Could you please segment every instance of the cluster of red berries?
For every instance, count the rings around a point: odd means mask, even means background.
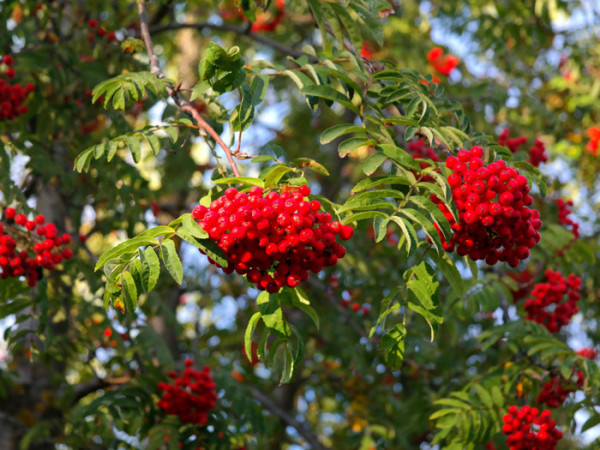
[[[7,67],[3,74],[0,74],[0,121],[14,119],[28,111],[27,106],[23,104],[26,98],[28,93],[32,92],[35,88],[33,84],[28,83],[24,87],[17,83],[13,85],[3,78],[12,79],[16,77],[16,72],[13,67],[14,59],[11,55],[7,55],[0,59],[0,62]]]
[[[571,230],[573,235],[573,239],[577,239],[579,236],[579,224],[572,219],[568,217],[572,212],[571,209],[573,206],[573,201],[571,200],[565,202],[561,197],[556,202],[558,209],[558,223],[564,225],[567,227],[572,227]]]
[[[456,250],[460,256],[468,255],[473,260],[484,260],[491,265],[503,261],[514,267],[529,256],[529,251],[540,239],[539,229],[542,225],[538,211],[527,207],[533,203],[533,199],[529,194],[527,178],[501,160],[485,165],[482,160],[483,148],[475,146],[470,150],[459,150],[457,157],[451,156],[446,161],[446,167],[453,172],[447,178],[452,191],[452,196],[459,213],[459,222],[455,221],[450,211],[438,198],[432,195],[432,201],[437,204],[449,222],[454,233],[450,241],[445,241],[441,233],[444,249],[449,252]]]
[[[511,152],[516,153],[521,145],[524,145],[528,139],[524,135],[516,138],[509,138],[510,132],[510,128],[504,128],[502,132],[500,133],[498,141],[499,145],[507,147]]]
[[[583,348],[576,352],[576,354],[585,359],[594,360],[598,357],[598,354],[596,350],[592,348]]]
[[[105,38],[110,42],[116,41],[116,36],[114,32],[107,32],[105,28],[101,27],[98,27],[98,21],[92,18],[88,20],[87,25],[90,30],[88,34],[88,38],[89,42],[93,42],[96,35],[101,38]]]
[[[527,313],[526,319],[545,325],[550,332],[558,332],[563,326],[568,324],[572,316],[578,312],[577,302],[580,298],[579,290],[581,285],[581,278],[571,274],[566,279],[558,272],[549,269],[545,271],[545,281],[535,285],[531,294],[533,298],[528,299],[525,303],[524,308]],[[552,307],[552,311],[548,310]]]
[[[460,61],[456,56],[452,55],[444,55],[443,49],[439,47],[435,47],[430,51],[428,52],[427,57],[429,64],[433,67],[435,71],[443,75],[447,76],[459,65]]]
[[[533,166],[538,167],[543,162],[548,162],[548,157],[545,152],[545,147],[544,143],[540,140],[536,139],[533,145],[529,150],[529,161]]]
[[[505,128],[499,136],[498,144],[507,147],[511,152],[516,153],[519,149],[519,147],[526,144],[527,140],[526,136],[522,136],[515,138],[509,138],[510,132],[509,128]],[[548,158],[545,152],[545,145],[541,140],[537,139],[529,150],[529,157],[528,162],[537,167],[543,162],[547,162]]]
[[[508,414],[504,415],[503,420],[504,424],[503,429],[503,433],[507,435],[507,441],[506,443],[510,450],[554,450],[558,441],[562,438],[563,433],[557,429],[555,421],[551,419],[551,413],[548,409],[541,412],[536,408],[532,408],[526,405],[521,408],[513,405],[509,407]]]
[[[45,216],[39,215],[33,220],[28,220],[24,214],[18,214],[14,208],[5,208],[4,213],[4,224],[0,223],[0,278],[18,277],[23,276],[27,279],[29,286],[33,287],[42,276],[42,268],[51,270],[65,259],[70,259],[73,255],[72,249],[63,247],[71,243],[71,236],[67,234],[59,236],[55,225],[51,223],[45,224]],[[23,246],[34,242],[33,253]]]
[[[158,407],[162,409],[168,414],[178,415],[183,423],[187,423],[196,424],[202,426],[206,424],[209,411],[215,408],[217,397],[215,390],[216,386],[210,375],[210,367],[204,366],[203,371],[199,371],[192,368],[193,362],[191,359],[186,359],[183,374],[179,376],[173,371],[168,374],[174,380],[174,384],[162,382],[158,383],[158,389],[163,392],[161,399],[158,403]]]
[[[264,195],[263,189],[255,186],[248,193],[240,192],[234,188],[227,189],[224,195],[212,202],[209,208],[199,205],[193,211],[192,216],[223,251],[228,262],[227,269],[215,264],[226,273],[236,272],[243,275],[260,290],[275,294],[283,287],[293,287],[308,279],[308,270],[318,274],[324,267],[336,265],[339,258],[345,257],[346,249],[336,241],[336,234],[343,240],[349,240],[353,234],[353,228],[333,220],[329,212],[318,212],[322,205],[316,200],[308,201],[304,198],[311,194],[309,187],[304,185],[297,187],[286,187],[282,194],[272,191]],[[216,263],[209,258],[210,263]]]
[[[561,406],[570,393],[575,392],[575,390],[565,386],[565,380],[559,376],[555,376],[550,379],[550,381],[546,382],[542,390],[538,396],[536,402],[540,404],[545,404],[550,408],[557,408]],[[584,377],[582,371],[576,371],[577,380],[575,383],[577,386],[582,387],[584,382]],[[573,383],[568,382],[569,384]]]

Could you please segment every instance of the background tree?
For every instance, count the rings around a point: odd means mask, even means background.
[[[166,1],[10,2],[0,3],[0,188],[0,316],[4,333],[0,355],[0,448],[431,448],[594,448],[600,422],[597,361],[599,268],[597,175],[600,163],[598,7],[592,0],[418,1]],[[212,201],[223,225],[205,214]],[[263,215],[266,202],[285,217]],[[277,247],[263,253],[259,235]]]

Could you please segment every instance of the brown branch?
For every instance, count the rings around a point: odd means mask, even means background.
[[[285,45],[262,35],[251,32],[248,27],[244,28],[226,24],[221,25],[205,22],[198,22],[194,23],[175,23],[159,26],[153,26],[150,30],[153,35],[167,31],[171,31],[183,29],[195,29],[200,31],[204,29],[208,29],[220,31],[232,32],[242,36],[246,36],[247,38],[270,47],[279,52],[297,58],[304,56],[308,56],[310,60],[317,61],[313,56],[304,52]]]
[[[286,411],[274,402],[273,399],[261,390],[253,386],[249,386],[249,389],[252,395],[259,403],[273,414],[297,430],[300,435],[304,438],[313,450],[325,450],[326,447],[319,441],[317,436],[312,433],[308,428],[306,423],[300,423]]]
[[[231,168],[235,176],[240,176],[239,170],[233,156],[233,152],[224,142],[219,135],[201,116],[191,103],[180,96],[178,92],[170,85],[166,84],[167,91],[180,110],[190,115],[201,129],[212,137],[223,150]],[[165,78],[156,55],[154,52],[153,45],[149,29],[148,22],[144,0],[137,0],[139,19],[140,17],[140,30],[148,55],[151,73],[160,79]]]

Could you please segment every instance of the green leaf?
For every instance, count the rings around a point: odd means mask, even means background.
[[[283,164],[278,164],[270,166],[261,173],[261,177],[265,177],[265,187],[275,187],[284,176],[288,173],[293,171],[293,169]]]
[[[95,147],[90,147],[77,156],[74,162],[74,166],[75,170],[80,173],[88,171],[91,162],[94,156]]]
[[[161,258],[170,275],[171,275],[177,284],[181,284],[183,280],[183,269],[181,261],[178,255],[175,247],[175,243],[170,239],[165,239],[162,243],[160,248],[160,252]]]
[[[409,301],[408,308],[420,314],[428,323],[431,329],[431,342],[434,338],[434,334],[438,324],[443,323],[443,314],[440,306],[436,298],[439,282],[434,279],[435,273],[423,260],[420,264],[408,270],[405,274],[408,274],[409,280],[407,283],[407,288],[419,302],[421,306],[415,304]]]
[[[600,414],[595,413],[597,414],[590,415],[592,416],[584,423],[582,427],[581,432],[582,433],[590,429],[595,427],[600,424]]]
[[[246,73],[243,67],[245,63],[241,56],[239,47],[234,46],[226,50],[214,42],[210,42],[199,65],[199,72],[200,80],[208,82],[214,91],[221,93],[231,91],[242,85],[246,77]]]
[[[356,184],[352,190],[352,192],[360,192],[376,187],[383,185],[392,185],[397,184],[401,185],[410,186],[411,184],[409,180],[404,177],[400,176],[391,176],[387,177],[378,177],[370,178],[363,180]]]
[[[0,304],[0,320],[8,316],[15,314],[24,309],[32,304],[32,299],[28,298],[17,298],[9,302],[7,302]]]
[[[359,110],[346,96],[329,86],[321,85],[314,85],[312,86],[306,86],[301,89],[301,93],[308,96],[312,96],[320,98],[337,102],[359,115]]]
[[[230,122],[232,125],[232,131],[244,131],[251,125],[254,119],[254,108],[253,93],[247,83],[243,83],[242,86],[241,103],[233,111],[230,118]]]
[[[293,305],[303,311],[311,318],[315,325],[318,331],[320,326],[318,313],[314,309],[310,304],[308,297],[304,291],[301,288],[297,287],[291,290],[290,298]]]
[[[214,180],[213,181],[214,184],[243,184],[257,186],[261,187],[265,187],[265,184],[262,179],[250,177],[232,177],[230,178],[222,178]]]
[[[458,298],[462,298],[465,292],[465,288],[462,277],[456,266],[448,254],[444,252],[441,254],[436,254],[434,253],[430,255],[437,267],[442,273],[450,285],[452,294]]]
[[[362,166],[362,169],[365,174],[369,176],[375,172],[387,158],[385,154],[379,153],[374,153],[369,156],[364,162]]]
[[[350,138],[341,142],[338,148],[338,152],[339,156],[343,158],[349,153],[358,148],[365,146],[371,146],[377,142],[371,139],[366,141],[364,138]]]
[[[398,370],[401,368],[404,355],[404,342],[406,330],[403,324],[398,323],[383,336],[382,337],[379,345],[379,349],[384,351],[384,358],[388,366],[393,370]]]
[[[190,216],[192,215],[188,213],[183,215],[182,223],[182,227],[192,235],[196,238],[201,239],[205,239],[209,237],[208,233]]]
[[[307,168],[315,172],[325,176],[329,176],[330,175],[327,169],[323,165],[312,159],[303,157],[301,158],[297,158],[290,162],[292,165],[296,165],[301,168]]]
[[[400,308],[400,304],[398,302],[390,307],[388,307],[400,290],[400,288],[395,288],[382,300],[381,305],[380,313],[378,317],[377,321],[370,331],[369,335],[369,339],[371,339],[375,332],[378,326],[384,327],[386,317],[391,313],[396,310]]]
[[[144,288],[147,292],[151,292],[155,287],[160,274],[160,262],[153,247],[146,247],[143,251],[139,250],[140,259],[142,262],[142,283]]]
[[[126,308],[129,313],[133,313],[135,311],[137,304],[137,292],[135,282],[130,272],[125,271],[121,275],[120,281],[122,286],[122,294],[124,302]]]
[[[474,384],[473,386],[478,396],[481,400],[484,405],[489,408],[493,408],[494,404],[491,396],[489,392],[485,390],[482,386],[478,384]]]
[[[190,233],[188,230],[182,227],[177,230],[177,234],[179,237],[203,251],[206,255],[222,267],[227,269],[228,263],[221,248],[212,240],[210,238],[202,239],[197,238]]]
[[[268,338],[269,338],[271,334],[271,330],[269,328],[265,327],[262,334],[258,345],[257,354],[260,361],[263,361],[264,364],[267,365],[267,357],[266,359]]]
[[[353,222],[368,219],[372,219],[376,217],[387,218],[390,216],[385,213],[378,211],[365,211],[367,212],[362,212],[354,214],[348,216],[343,219],[342,224],[346,225]]]
[[[158,246],[159,242],[153,237],[141,234],[133,238],[123,242],[102,254],[97,263],[94,270],[96,271],[103,267],[108,261],[134,251],[141,247],[148,245],[153,246]]]
[[[261,317],[261,312],[257,312],[252,315],[248,324],[245,332],[244,347],[246,356],[250,362],[253,358],[252,355],[252,337],[257,324]]]
[[[283,314],[276,296],[270,296],[266,291],[262,291],[257,298],[258,307],[264,323],[269,328],[278,335],[282,337],[290,337],[290,330],[288,325],[283,316]]]
[[[295,364],[295,359],[290,350],[287,341],[285,345],[284,362],[284,369],[282,375],[280,379],[280,383],[284,384],[290,382],[293,376]]]
[[[320,137],[320,143],[324,145],[325,144],[329,143],[343,135],[354,133],[360,133],[366,136],[366,131],[363,127],[349,124],[341,124],[329,128],[322,133]],[[364,139],[361,140],[364,141]]]
[[[383,144],[377,147],[379,149],[392,160],[409,169],[410,170],[414,170],[420,172],[421,170],[419,163],[410,155],[406,152],[400,148],[392,145]]]

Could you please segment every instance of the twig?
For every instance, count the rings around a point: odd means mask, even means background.
[[[249,386],[249,389],[254,398],[273,414],[297,430],[300,435],[305,439],[313,450],[325,450],[325,448],[314,434],[308,429],[307,425],[299,422],[286,411],[278,405],[265,393],[261,390],[253,386]]]
[[[167,91],[173,99],[180,110],[190,115],[202,130],[203,130],[213,138],[223,150],[231,168],[235,176],[240,176],[240,172],[234,159],[232,150],[226,145],[219,135],[201,116],[191,103],[180,96],[176,89],[166,83]],[[148,20],[144,0],[137,0],[139,19],[140,17],[140,27],[141,35],[147,51],[150,64],[150,70],[152,74],[161,79],[165,77],[160,66],[158,59],[154,51],[148,24]]]

